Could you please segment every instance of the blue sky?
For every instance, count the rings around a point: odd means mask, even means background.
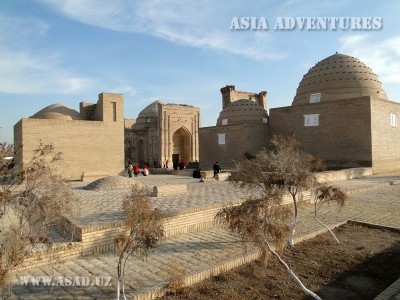
[[[236,85],[237,90],[258,92],[265,89],[268,93],[268,104],[271,108],[291,105],[298,84],[302,77],[314,64],[337,51],[357,57],[371,67],[379,76],[390,99],[399,102],[400,62],[400,2],[394,1],[297,0],[229,1],[205,0],[194,1],[174,0],[155,1],[107,0],[1,0],[0,8],[0,141],[13,142],[13,125],[24,117],[28,117],[52,103],[62,103],[77,110],[81,101],[96,102],[100,92],[114,92],[125,94],[125,118],[134,118],[148,104],[158,99],[171,103],[183,103],[201,107],[201,127],[214,125],[221,109],[220,88],[228,84]],[[380,30],[273,30],[277,17],[381,17],[383,26]],[[230,30],[233,17],[263,17],[268,21],[269,30]]]

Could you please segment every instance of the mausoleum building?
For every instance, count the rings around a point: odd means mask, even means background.
[[[245,153],[253,155],[268,145],[273,135],[295,136],[303,150],[321,158],[328,168],[371,167],[375,173],[379,173],[400,170],[400,129],[397,122],[400,111],[400,103],[389,100],[377,75],[367,66],[355,57],[337,53],[315,64],[301,79],[291,106],[268,109],[266,91],[256,92],[237,91],[233,84],[221,88],[222,108],[215,126],[200,128],[200,113],[199,108],[183,104],[170,104],[157,100],[142,110],[136,119],[124,119],[124,105],[123,94],[100,93],[97,103],[81,103],[79,112],[60,104],[50,105],[29,118],[21,119],[14,127],[14,139],[16,145],[22,144],[22,151],[16,158],[17,163],[26,163],[39,143],[53,143],[57,150],[63,152],[64,160],[63,173],[69,179],[80,179],[83,173],[97,172],[103,174],[116,175],[124,171],[128,161],[140,165],[147,164],[151,167],[163,165],[167,159],[171,168],[175,164],[187,165],[193,161],[200,161],[201,169],[211,169],[216,160],[225,169],[233,169],[235,160],[242,160]]]
[[[337,53],[317,63],[305,74],[300,82],[291,106],[271,109],[267,118],[268,123],[261,122],[261,111],[266,108],[266,103],[256,101],[250,106],[245,105],[254,93],[241,92],[235,99],[236,103],[242,103],[229,111],[225,111],[231,104],[225,105],[227,96],[238,94],[232,85],[221,89],[223,109],[215,127],[200,128],[200,160],[203,167],[212,165],[215,160],[222,161],[226,168],[231,168],[234,160],[241,160],[245,151],[254,154],[261,149],[268,146],[268,142],[274,135],[295,136],[304,151],[320,157],[329,168],[372,167],[375,173],[388,172],[400,169],[400,129],[397,124],[400,113],[400,103],[389,100],[377,75],[367,66],[355,57]],[[255,115],[249,118],[250,113]]]
[[[141,111],[136,119],[125,119],[125,158],[126,162],[130,161],[134,164],[140,165],[147,164],[154,167],[164,166],[165,161],[168,160],[168,167],[172,168],[174,164],[177,165],[182,164],[187,166],[189,162],[199,161],[199,145],[198,132],[200,124],[200,113],[199,108],[183,104],[170,104],[157,100],[149,105]]]
[[[67,107],[61,104],[54,104],[45,108],[28,118],[21,119],[14,127],[14,145],[22,145],[22,149],[15,158],[17,164],[29,162],[35,149],[39,146],[40,142],[47,144],[53,144],[57,152],[62,152],[62,165],[58,168],[64,177],[71,180],[81,180],[84,173],[98,174],[99,176],[114,175],[124,172],[124,99],[122,94],[100,93],[97,103],[80,102],[80,112]]]

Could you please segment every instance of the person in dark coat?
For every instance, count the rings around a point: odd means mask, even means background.
[[[217,173],[221,172],[221,168],[218,162],[216,162],[213,167],[214,173],[214,177]]]
[[[201,169],[197,169],[193,171],[193,178],[201,178]]]

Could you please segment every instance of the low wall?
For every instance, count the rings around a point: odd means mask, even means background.
[[[82,254],[82,242],[72,242],[70,243],[64,243],[53,247],[49,249],[38,250],[32,253],[24,259],[23,263],[12,271],[20,271],[53,263],[59,262],[81,256]]]
[[[321,183],[328,182],[341,181],[353,179],[361,178],[374,175],[373,174],[373,172],[372,168],[350,168],[352,169],[347,169],[332,171],[328,171],[315,173],[318,182]]]
[[[190,209],[170,214],[164,217],[163,223],[165,234],[165,238],[169,238],[178,235],[210,228],[214,226],[214,218],[216,214],[226,204],[217,204],[198,208]],[[123,221],[112,223],[96,226],[88,227],[82,229],[82,255],[91,255],[115,250],[115,245],[114,241],[118,234],[125,231]],[[239,204],[243,201],[237,201],[232,203],[235,205]]]

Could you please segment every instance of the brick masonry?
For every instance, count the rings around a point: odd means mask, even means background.
[[[372,155],[373,169],[375,173],[379,173],[397,170],[400,169],[400,103],[384,100],[374,99],[371,102],[371,110],[372,146]],[[390,118],[391,114],[397,114],[397,123],[398,123],[396,127],[392,127]]]
[[[113,175],[120,174],[124,169],[124,139],[123,96],[118,94],[111,94],[101,93],[94,114],[95,120],[73,120],[51,119],[27,118],[21,119],[14,127],[14,145],[22,145],[22,150],[16,157],[16,162],[26,164],[31,159],[34,148],[35,150],[41,141],[45,144],[53,144],[57,152],[61,151],[63,160],[58,169],[67,179],[76,180],[81,180],[81,175],[85,172],[106,172]]]
[[[268,128],[267,124],[239,124],[237,125],[231,125],[200,128],[199,132],[200,152],[200,167],[205,170],[211,170],[215,162],[218,161],[222,169],[225,170],[234,168],[234,160],[238,161],[243,159],[243,154],[247,151],[253,154],[256,154],[258,150],[264,147],[268,141]],[[218,142],[218,134],[225,134],[225,144],[221,145]]]
[[[280,135],[289,136],[294,135],[299,142],[302,149],[307,152],[319,157],[329,166],[342,167],[372,167],[371,130],[371,101],[370,97],[355,98],[357,99],[340,100],[272,109],[270,111],[270,127],[271,135]],[[319,114],[319,126],[304,127],[304,116],[309,114]]]

